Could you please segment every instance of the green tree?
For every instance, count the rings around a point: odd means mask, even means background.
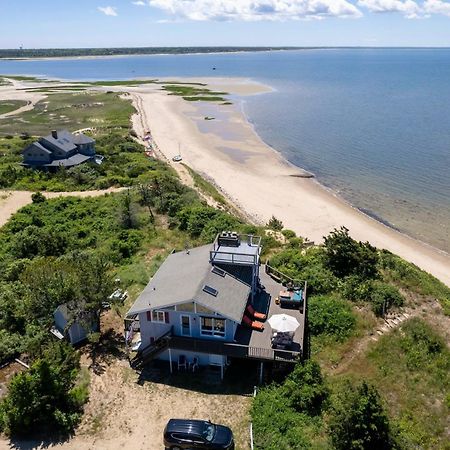
[[[4,431],[11,435],[25,435],[53,430],[65,432],[70,432],[77,423],[80,417],[80,411],[77,399],[73,397],[72,390],[74,386],[79,362],[78,358],[73,351],[68,350],[66,345],[66,349],[61,349],[54,348],[41,359],[36,360],[28,371],[23,372],[15,376],[10,383],[8,393],[0,405],[0,424]]]
[[[342,278],[351,275],[357,275],[364,279],[376,278],[378,274],[378,254],[376,248],[367,243],[358,242],[351,238],[347,228],[341,226],[340,230],[336,229],[330,233],[330,235],[324,238],[325,248],[325,264],[337,277]]]
[[[329,395],[329,391],[324,382],[320,367],[318,363],[312,360],[307,360],[306,362],[297,364],[292,372],[286,380],[282,388],[283,394],[289,401],[292,408],[298,412],[303,412],[309,415],[317,415],[321,413],[323,407],[327,400]]]
[[[46,199],[44,195],[40,192],[39,191],[34,193],[33,193],[31,197],[33,203],[41,203],[46,201]]]
[[[396,287],[385,283],[378,282],[374,284],[373,289],[371,296],[372,310],[377,316],[381,316],[393,307],[397,307],[402,306],[404,302],[404,298]]]
[[[282,231],[284,226],[282,221],[278,219],[273,215],[272,216],[267,224],[267,227],[275,231]]]
[[[389,421],[376,388],[363,382],[355,388],[349,382],[344,384],[333,406],[329,424],[329,432],[333,447],[338,450],[387,450],[395,448],[395,444],[391,435]]]

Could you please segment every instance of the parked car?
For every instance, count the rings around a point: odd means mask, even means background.
[[[225,426],[211,423],[210,421],[183,419],[171,419],[167,424],[164,431],[164,444],[166,448],[172,450],[195,449],[222,450],[234,450],[234,441],[231,429]]]

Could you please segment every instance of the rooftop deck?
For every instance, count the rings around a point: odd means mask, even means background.
[[[240,244],[236,246],[220,245],[220,241],[219,238],[216,239],[210,252],[210,261],[214,264],[224,264],[247,265],[254,265],[259,263],[259,257],[261,249],[260,244],[262,238],[249,235],[240,235]]]
[[[296,318],[300,324],[294,335],[292,346],[284,351],[298,352],[302,354],[304,346],[305,316],[305,306],[300,310],[294,308],[282,307],[275,303],[275,299],[284,288],[282,284],[277,282],[265,272],[265,266],[261,266],[260,279],[262,284],[266,289],[256,295],[254,302],[254,309],[267,315],[268,320],[272,315],[279,314],[287,314]],[[254,348],[272,349],[271,338],[273,332],[266,320],[263,332],[253,330],[241,325],[239,326],[235,336],[236,343]]]

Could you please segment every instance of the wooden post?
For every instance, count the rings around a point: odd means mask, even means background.
[[[172,360],[171,350],[169,346],[168,353],[169,351],[169,359],[170,367],[170,371],[171,375],[173,373]]]

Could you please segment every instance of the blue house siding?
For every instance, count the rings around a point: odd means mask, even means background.
[[[154,320],[152,311],[140,313],[139,317],[141,334],[141,338],[143,345],[147,345],[161,336],[168,332],[172,328],[173,335],[210,340],[219,340],[229,342],[233,342],[237,324],[229,319],[225,319],[225,336],[215,336],[202,334],[201,325],[201,318],[206,317],[214,319],[224,319],[220,316],[211,314],[204,314],[192,312],[170,310],[166,309],[155,309],[160,312],[161,320],[164,316],[164,322]],[[182,321],[183,315],[189,317],[190,321],[190,334],[183,334]],[[150,316],[153,320],[148,320]]]

